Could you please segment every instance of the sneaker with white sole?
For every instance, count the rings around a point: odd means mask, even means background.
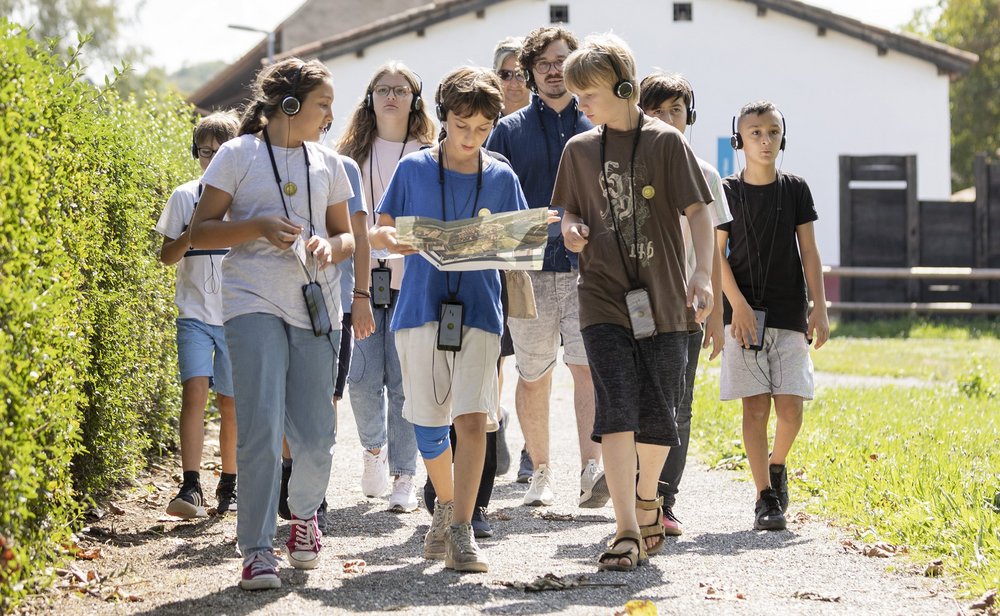
[[[205,501],[202,490],[199,484],[187,484],[182,486],[177,495],[167,504],[166,513],[179,518],[186,519],[202,518],[207,517],[207,512],[204,505]]]
[[[363,450],[363,473],[361,481],[362,489],[365,496],[371,498],[380,497],[385,494],[389,486],[389,473],[387,451],[387,447],[382,447],[376,455],[367,450]]]
[[[244,590],[280,589],[281,583],[277,570],[279,562],[277,558],[271,550],[260,550],[252,553],[249,558],[245,561],[239,585]]]
[[[446,537],[446,547],[445,568],[452,569],[462,572],[474,572],[483,573],[488,572],[488,563],[482,554],[476,541],[471,523],[449,525]]]
[[[399,475],[394,479],[392,492],[389,499],[389,511],[396,513],[406,513],[414,511],[418,505],[414,487],[412,475]]]
[[[290,525],[290,536],[286,544],[288,552],[288,560],[293,567],[299,569],[314,569],[319,563],[319,553],[321,549],[320,537],[321,533],[318,527],[317,518],[315,514],[311,517],[306,519],[299,519],[293,515]]]
[[[664,534],[667,536],[681,536],[683,532],[681,521],[673,514],[672,507],[664,505],[662,509],[663,513],[661,517],[661,523],[664,528]]]
[[[551,480],[550,471],[546,464],[541,464],[534,470],[529,483],[529,487],[523,499],[523,505],[530,506],[543,506],[551,505],[554,499],[554,495],[550,486]]]
[[[604,470],[599,467],[594,459],[590,459],[581,473],[580,484],[580,495],[578,505],[582,508],[601,508],[605,506],[610,498],[610,493],[608,488]]]
[[[432,560],[441,560],[446,558],[446,538],[448,530],[452,522],[454,510],[454,503],[450,502],[445,504],[435,501],[434,511],[431,526],[425,536],[424,543],[424,558]]]

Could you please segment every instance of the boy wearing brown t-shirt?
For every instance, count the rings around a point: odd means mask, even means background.
[[[710,278],[713,246],[712,225],[704,204],[713,200],[695,156],[677,129],[645,118],[636,106],[635,61],[625,42],[613,35],[590,36],[582,47],[568,56],[563,69],[568,87],[577,94],[581,111],[598,127],[571,139],[563,153],[553,195],[553,204],[566,210],[561,226],[567,248],[580,254],[579,300],[581,329],[594,380],[597,408],[592,438],[602,444],[606,475],[616,516],[616,538],[598,560],[598,569],[630,570],[663,548],[664,536],[660,519],[662,499],[656,497],[659,474],[671,446],[679,444],[674,415],[683,390],[688,335],[711,311],[713,302]],[[697,266],[688,280],[679,215],[687,215],[694,242]]]

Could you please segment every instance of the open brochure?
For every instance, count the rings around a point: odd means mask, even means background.
[[[441,271],[453,271],[495,269],[541,270],[548,235],[547,226],[548,208],[535,208],[451,221],[442,221],[427,217],[404,216],[396,218],[397,242],[415,247],[424,258]]]

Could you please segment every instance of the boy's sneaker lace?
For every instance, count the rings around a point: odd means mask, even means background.
[[[312,517],[305,519],[299,519],[293,515],[290,527],[290,536],[286,544],[288,551],[288,560],[293,567],[300,569],[313,569],[318,565],[321,546],[320,539],[321,533],[318,527],[315,513]]]
[[[443,560],[446,556],[446,536],[452,521],[454,509],[454,503],[441,504],[439,501],[435,501],[434,511],[431,526],[425,535],[424,544],[424,558],[434,560]]]
[[[392,492],[389,499],[389,511],[397,513],[406,513],[414,511],[418,505],[414,487],[412,475],[399,475],[394,479]]]
[[[499,477],[506,474],[510,467],[511,458],[509,448],[506,441],[506,432],[509,421],[509,411],[501,405],[500,409],[499,428],[496,434],[496,445],[497,449],[496,456],[497,462],[495,476]]]
[[[363,451],[363,473],[361,481],[362,489],[365,496],[371,498],[382,496],[387,491],[389,484],[389,473],[387,451],[387,447],[382,447],[376,455],[365,449]]]
[[[610,497],[606,479],[604,474],[604,470],[599,467],[594,459],[589,459],[586,468],[581,471],[579,506],[583,508],[600,508],[606,505]]]
[[[177,495],[169,503],[166,509],[166,513],[184,519],[203,518],[208,516],[204,506],[205,502],[200,484],[184,484],[180,489]]]
[[[464,572],[478,572],[483,573],[488,571],[488,563],[481,553],[473,535],[473,530],[470,523],[451,525],[447,528],[445,567]]]
[[[475,538],[488,538],[493,536],[493,530],[488,520],[484,507],[475,507],[471,519],[471,524]]]
[[[771,486],[775,491],[778,497],[781,507],[783,513],[787,511],[789,499],[786,465],[782,464],[769,464],[769,473]]]
[[[672,513],[672,508],[668,506],[663,506],[663,514],[661,517],[661,524],[663,525],[665,535],[670,536],[679,536],[683,534],[683,530],[680,520]]]
[[[779,498],[775,490],[769,487],[761,492],[755,506],[755,515],[754,530],[784,530],[786,527],[786,520],[781,509]]]
[[[532,475],[528,489],[523,499],[523,504],[527,506],[532,506],[551,505],[554,499],[554,495],[550,485],[551,481],[550,472],[546,464],[540,464],[538,468]]]
[[[286,466],[282,465],[279,492],[279,499],[277,512],[279,517],[284,520],[290,520],[292,517],[288,505],[288,486],[292,470],[292,466]]]
[[[260,550],[252,553],[250,557],[244,563],[241,579],[239,583],[240,588],[247,590],[275,589],[281,587],[281,582],[278,576],[277,569],[279,562],[277,558],[271,550]]]
[[[533,463],[526,449],[522,449],[521,452],[518,472],[516,482],[519,483],[528,483],[533,475]]]
[[[237,490],[236,483],[220,483],[216,489],[217,506],[216,511],[218,515],[222,515],[228,512],[237,512]]]

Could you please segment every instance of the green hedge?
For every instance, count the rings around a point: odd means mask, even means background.
[[[111,87],[97,88],[85,81],[78,63],[32,41],[20,27],[0,19],[0,389],[0,613],[12,607],[28,590],[44,581],[49,565],[65,554],[68,535],[77,525],[86,499],[133,477],[149,456],[173,445],[179,396],[173,335],[173,271],[156,261],[160,238],[152,228],[173,187],[196,175],[197,167],[184,154],[190,139],[193,111],[179,99],[122,101]]]

